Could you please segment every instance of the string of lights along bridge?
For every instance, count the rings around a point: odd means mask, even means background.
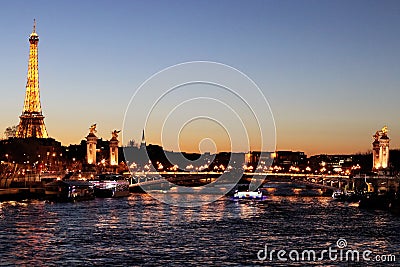
[[[30,47],[29,52],[28,70],[27,79],[25,99],[22,114],[20,117],[20,121],[16,135],[17,137],[22,138],[28,138],[32,137],[37,138],[48,138],[48,134],[44,122],[44,117],[42,113],[41,105],[40,100],[39,79],[38,62],[38,47],[39,37],[36,31],[36,21],[34,20],[33,30],[29,38]]]

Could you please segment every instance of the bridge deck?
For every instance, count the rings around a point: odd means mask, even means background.
[[[147,172],[140,172],[132,175],[137,178],[139,182],[137,183],[131,184],[131,187],[146,186],[151,186],[166,183],[167,181],[172,183],[188,181],[193,180],[193,181],[205,179],[215,179],[224,174],[225,173],[219,172]],[[339,188],[335,186],[317,183],[317,181],[325,180],[337,182],[343,180],[348,180],[350,176],[334,175],[320,175],[308,174],[286,173],[253,173],[245,172],[242,177],[248,180],[259,177],[268,181],[268,179],[273,177],[276,178],[282,177],[283,178],[294,178],[294,182],[306,185],[325,189],[334,190]],[[314,182],[310,182],[311,179],[316,181]]]

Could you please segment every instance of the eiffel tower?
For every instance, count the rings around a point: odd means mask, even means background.
[[[42,114],[40,99],[39,83],[38,64],[38,47],[39,37],[36,31],[36,22],[34,19],[33,31],[30,35],[29,40],[30,46],[28,66],[28,71],[26,89],[25,99],[22,114],[20,117],[20,121],[16,135],[16,137],[21,138],[48,138],[47,131],[44,122],[44,117]]]

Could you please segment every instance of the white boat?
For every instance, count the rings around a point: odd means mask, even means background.
[[[259,200],[267,198],[264,196],[260,190],[256,191],[240,191],[236,190],[233,196],[233,198],[234,200],[239,199],[254,199]]]
[[[94,186],[94,193],[96,197],[126,197],[130,195],[129,188],[129,181],[121,175],[110,174],[102,175],[98,175],[96,180],[91,182]]]
[[[344,192],[340,190],[336,190],[338,191],[334,191],[332,195],[332,198],[335,200],[341,200],[343,198],[344,194]]]
[[[332,195],[332,199],[336,201],[357,202],[358,202],[360,197],[361,196],[357,195],[354,191],[349,191],[335,190]]]

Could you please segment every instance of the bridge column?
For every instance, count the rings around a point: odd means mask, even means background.
[[[340,180],[338,180],[338,188],[341,189],[342,187],[342,181]]]

